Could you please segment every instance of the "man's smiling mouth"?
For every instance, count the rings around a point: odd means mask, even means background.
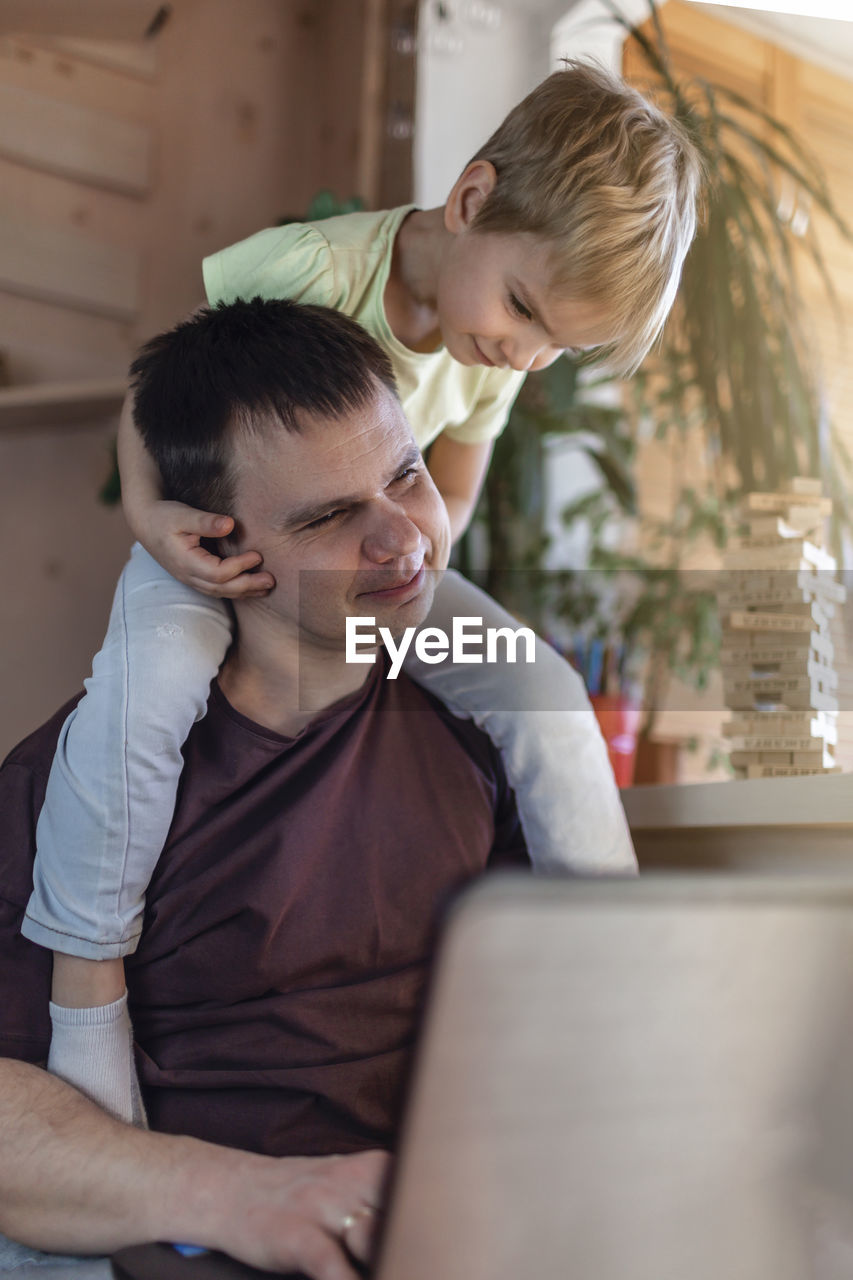
[[[416,572],[408,578],[402,578],[398,575],[393,575],[392,571],[386,571],[383,577],[377,575],[375,581],[377,585],[371,585],[369,589],[358,593],[359,598],[369,597],[377,601],[388,601],[397,600],[403,597],[408,593],[416,594],[421,590],[426,574],[425,564],[423,560]]]

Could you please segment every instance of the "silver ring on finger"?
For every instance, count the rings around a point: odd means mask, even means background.
[[[356,1225],[359,1218],[366,1216],[373,1216],[376,1211],[372,1206],[366,1205],[362,1205],[353,1213],[347,1213],[341,1221],[339,1229],[339,1235],[341,1239],[345,1239],[349,1231]]]

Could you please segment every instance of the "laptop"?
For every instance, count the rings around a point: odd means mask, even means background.
[[[636,880],[583,881],[508,876],[485,879],[464,895],[451,914],[434,975],[375,1275],[377,1280],[717,1280],[800,1280],[853,1275],[853,881],[769,877],[647,877]],[[124,1250],[113,1267],[133,1280],[169,1279],[164,1271],[121,1270]],[[209,1254],[209,1265],[229,1262]]]

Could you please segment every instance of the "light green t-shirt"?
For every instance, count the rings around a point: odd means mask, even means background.
[[[500,434],[525,374],[481,366],[466,367],[454,360],[443,346],[431,353],[417,353],[404,346],[392,333],[385,316],[383,296],[391,265],[394,238],[403,220],[414,206],[406,206],[389,211],[346,214],[321,221],[266,229],[203,260],[204,285],[210,305],[240,297],[287,298],[334,308],[352,316],[369,331],[390,356],[403,406],[422,450],[443,432],[461,443],[480,443]]]

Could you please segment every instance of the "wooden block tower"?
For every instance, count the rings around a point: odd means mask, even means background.
[[[732,540],[727,551],[718,595],[723,625],[721,659],[726,707],[733,713],[722,731],[731,740],[730,757],[736,776],[746,778],[785,777],[838,771],[833,752],[837,741],[838,681],[829,629],[836,606],[845,600],[845,589],[836,579],[837,563],[823,547],[824,518],[831,512],[830,500],[822,496],[820,481],[798,476],[791,481],[789,493],[750,493],[745,499],[743,515],[749,529],[748,536]]]

